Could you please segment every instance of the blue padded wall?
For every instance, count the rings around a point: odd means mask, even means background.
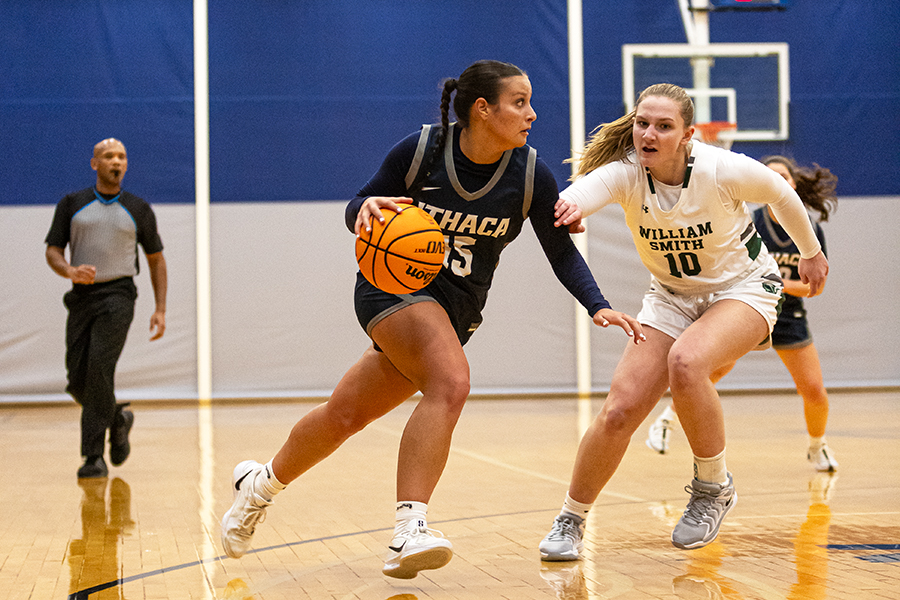
[[[351,197],[377,167],[391,145],[422,123],[437,120],[441,79],[457,75],[475,59],[494,58],[518,64],[531,75],[538,120],[530,140],[564,184],[570,168],[562,162],[569,154],[566,4],[564,0],[432,3],[413,0],[335,0],[325,3],[219,0],[210,3],[209,22],[212,198],[213,202],[339,200]],[[188,0],[121,1],[1,0],[0,11],[0,134],[6,150],[0,178],[0,205],[55,203],[63,194],[91,184],[90,147],[105,136],[120,137],[128,147],[131,165],[126,185],[155,203],[194,201],[192,7]],[[839,0],[794,3],[787,11],[712,13],[712,42],[789,42],[791,55],[792,95],[790,139],[784,143],[740,143],[734,148],[755,157],[777,152],[830,167],[840,177],[839,194],[849,196],[898,194],[892,175],[900,166],[900,50],[893,33],[900,20],[900,5]],[[587,129],[621,114],[621,44],[686,41],[675,1],[654,3],[626,0],[615,3],[584,3]]]
[[[55,203],[68,192],[87,187],[94,182],[89,165],[93,145],[105,137],[119,137],[127,145],[131,166],[126,184],[153,202],[194,202],[192,11],[190,2],[125,0],[114,2],[99,0],[3,0],[0,4],[0,133],[4,149],[3,168],[0,172],[0,205]]]

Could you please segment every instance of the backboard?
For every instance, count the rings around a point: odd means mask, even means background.
[[[788,139],[788,111],[790,102],[788,48],[787,43],[720,43],[699,45],[681,44],[625,44],[622,48],[623,72],[623,97],[626,113],[631,111],[640,92],[650,85],[657,83],[672,83],[685,88],[695,101],[695,122],[726,121],[738,124],[736,129],[726,133],[732,141],[764,141]]]

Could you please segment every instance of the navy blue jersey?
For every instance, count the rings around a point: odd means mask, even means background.
[[[781,276],[785,280],[800,280],[798,269],[799,261],[801,256],[800,251],[784,229],[772,219],[766,206],[754,211],[753,217],[755,227],[772,256],[778,264]],[[801,318],[805,316],[805,311],[802,298],[785,293],[781,313],[786,317]],[[826,251],[826,246],[823,231],[818,223],[812,222],[813,227],[824,254]]]
[[[348,205],[346,213],[347,226],[352,231],[361,205],[368,196],[412,197],[416,205],[430,213],[443,230],[447,247],[443,268],[438,276],[471,294],[480,307],[484,305],[502,250],[520,234],[525,219],[530,217],[537,237],[557,277],[567,289],[592,314],[610,305],[603,297],[589,269],[569,236],[567,228],[554,227],[554,207],[558,197],[558,188],[550,170],[528,145],[507,151],[497,163],[485,165],[472,162],[459,149],[460,127],[452,126],[444,149],[427,172],[421,165],[423,156],[428,156],[440,126],[426,126],[423,130],[406,137],[390,151],[379,170]]]
[[[44,241],[49,245],[63,248],[70,245],[71,265],[91,264],[97,267],[96,283],[137,275],[139,268],[137,245],[141,245],[147,255],[161,252],[163,248],[152,208],[146,201],[128,192],[123,191],[114,196],[100,194],[92,187],[65,196],[57,205],[51,227]]]

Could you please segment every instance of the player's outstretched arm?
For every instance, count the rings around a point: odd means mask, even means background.
[[[583,216],[581,208],[572,200],[560,198],[556,203],[554,215],[557,219],[554,225],[558,227],[563,225],[567,226],[575,224],[579,225]],[[576,231],[571,232],[576,234]]]

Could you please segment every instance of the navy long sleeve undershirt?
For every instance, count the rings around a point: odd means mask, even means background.
[[[570,237],[566,227],[559,228],[554,226],[554,207],[559,195],[558,186],[549,168],[539,157],[536,163],[532,203],[528,215],[540,244],[558,280],[588,311],[592,316],[602,309],[611,307],[602,294],[589,268]],[[388,154],[379,169],[348,204],[345,213],[346,226],[353,232],[357,215],[364,200],[370,196],[407,197],[405,177],[414,156],[419,135],[415,133],[396,144]],[[480,181],[460,181],[466,189],[479,189],[485,184],[486,180]]]

